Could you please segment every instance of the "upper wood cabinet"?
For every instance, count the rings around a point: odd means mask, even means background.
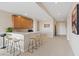
[[[29,29],[33,27],[33,20],[29,18],[26,17],[13,15],[12,18],[13,16],[13,21],[14,29]]]

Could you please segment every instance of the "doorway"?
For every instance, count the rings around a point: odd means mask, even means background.
[[[67,35],[67,31],[66,33],[67,29],[66,22],[65,21],[61,21],[60,23],[60,21],[56,21],[55,25],[54,26],[54,36],[66,36]]]

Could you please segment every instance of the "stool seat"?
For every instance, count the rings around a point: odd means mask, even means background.
[[[19,40],[21,39],[15,39],[12,41],[17,42],[21,41]]]

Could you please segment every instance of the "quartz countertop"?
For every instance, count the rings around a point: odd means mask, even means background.
[[[38,32],[11,32],[14,33],[21,34],[25,34],[36,33],[40,33]]]

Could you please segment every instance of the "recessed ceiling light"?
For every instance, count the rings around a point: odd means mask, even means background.
[[[28,16],[28,15],[25,11],[25,14],[22,15]]]
[[[58,4],[58,2],[53,2],[56,4]]]
[[[57,13],[58,16],[61,16],[61,13]]]

